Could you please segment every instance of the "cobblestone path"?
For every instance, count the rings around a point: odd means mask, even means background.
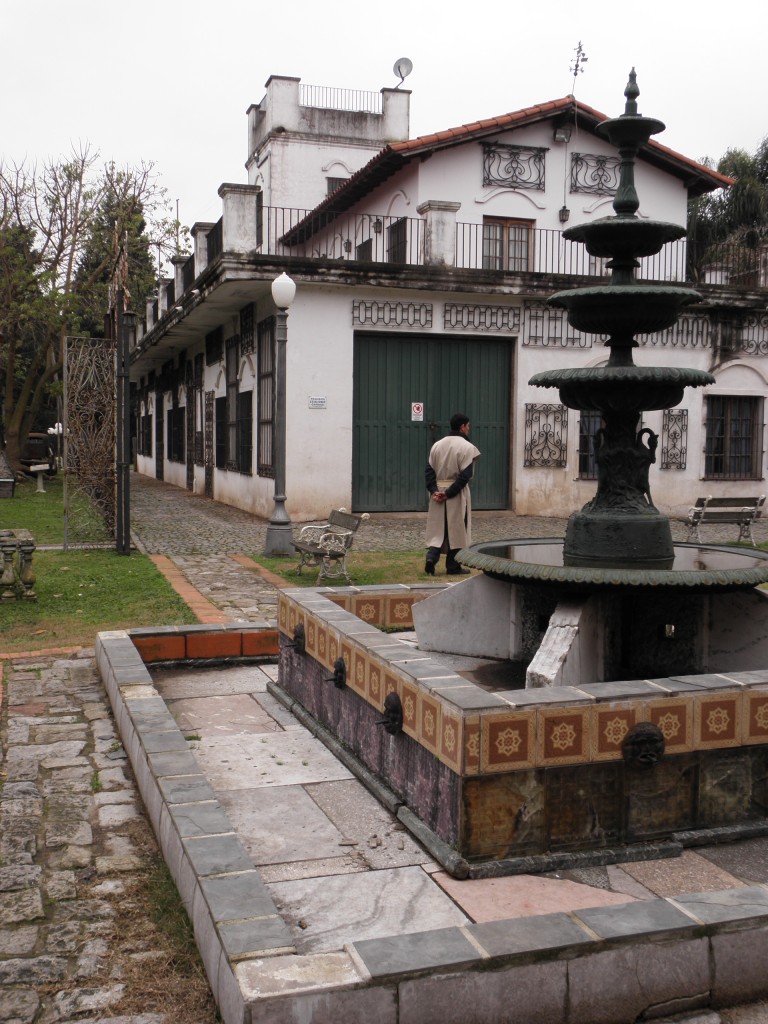
[[[82,650],[66,656],[1,661],[5,711],[0,741],[4,755],[0,811],[0,1021],[24,1024],[111,1020],[111,1024],[160,1024],[175,1007],[175,1023],[206,1024],[215,1020],[214,1006],[203,975],[180,973],[166,938],[152,923],[145,897],[147,880],[160,870],[157,849],[114,726],[109,705],[91,651]]]

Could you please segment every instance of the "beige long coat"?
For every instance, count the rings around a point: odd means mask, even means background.
[[[441,548],[445,540],[445,528],[447,522],[448,546],[451,550],[468,546],[471,542],[471,498],[468,484],[455,497],[439,502],[430,499],[426,527],[426,546]],[[480,450],[462,435],[451,434],[436,442],[430,451],[429,462],[436,474],[439,490],[445,490],[454,482],[458,475],[480,456]]]

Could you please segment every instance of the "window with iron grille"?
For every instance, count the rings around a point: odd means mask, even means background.
[[[223,350],[223,328],[219,327],[208,333],[205,338],[205,351],[206,365],[210,366],[216,364],[221,361]]]
[[[194,458],[196,465],[204,466],[204,432],[203,386],[204,370],[203,365],[204,357],[201,352],[194,358],[194,394],[193,398],[194,416]]]
[[[253,391],[240,392],[237,397],[237,465],[239,473],[252,474],[253,424]]]
[[[326,177],[327,187],[327,195],[331,194],[344,184],[349,179],[342,177]]]
[[[167,410],[167,457],[170,462],[185,462],[185,407],[175,406]]]
[[[257,411],[258,421],[257,444],[257,473],[261,476],[274,478],[274,458],[273,447],[274,425],[275,389],[275,321],[273,316],[258,324],[258,402]]]
[[[356,250],[356,259],[359,261],[372,261],[373,257],[373,240],[370,238],[357,245]]]
[[[146,413],[142,421],[143,428],[142,432],[143,440],[143,454],[150,457],[152,453],[152,441],[153,437],[152,418],[152,414]]]
[[[763,397],[726,396],[706,396],[706,409],[705,479],[762,479]]]
[[[227,402],[226,397],[217,397],[215,401],[215,466],[219,469],[226,469],[227,465],[227,436],[228,432],[227,421]]]
[[[524,272],[530,270],[532,265],[532,230],[533,222],[503,218],[483,218],[482,263],[484,269],[499,270],[510,272]]]
[[[228,431],[227,450],[227,469],[238,470],[237,457],[237,423],[238,401],[239,341],[239,336],[233,336],[226,341],[226,387]]]
[[[579,422],[578,468],[578,475],[580,479],[597,479],[597,463],[595,457],[595,437],[602,424],[602,417],[600,412],[592,410],[581,410]]]
[[[387,230],[387,261],[399,264],[405,264],[407,255],[407,218],[400,218],[392,223]]]
[[[241,354],[245,355],[253,352],[255,347],[255,305],[251,303],[241,309],[239,314]]]

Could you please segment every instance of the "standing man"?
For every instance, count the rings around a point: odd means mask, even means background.
[[[468,574],[468,570],[461,567],[455,557],[458,551],[471,543],[471,502],[468,484],[473,475],[474,462],[481,454],[478,448],[468,440],[470,422],[468,416],[457,412],[450,419],[451,432],[432,446],[425,474],[426,485],[430,495],[426,529],[426,554],[425,573],[433,575],[442,550],[446,552],[446,574],[451,575]]]

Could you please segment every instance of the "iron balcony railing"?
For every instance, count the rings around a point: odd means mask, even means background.
[[[256,254],[361,263],[383,263],[413,267],[441,261],[426,250],[425,220],[418,217],[396,217],[365,213],[344,215],[293,208],[259,206],[256,219]],[[486,223],[457,223],[453,264],[458,269],[520,274],[585,277],[609,277],[608,261],[590,256],[582,243],[567,241],[560,230],[521,227],[499,233],[497,221],[491,231]],[[702,248],[684,239],[666,244],[658,254],[641,260],[637,273],[638,280],[717,285],[743,289],[768,289],[768,248],[721,245]],[[222,252],[222,219],[207,236],[208,261],[212,260]]]

